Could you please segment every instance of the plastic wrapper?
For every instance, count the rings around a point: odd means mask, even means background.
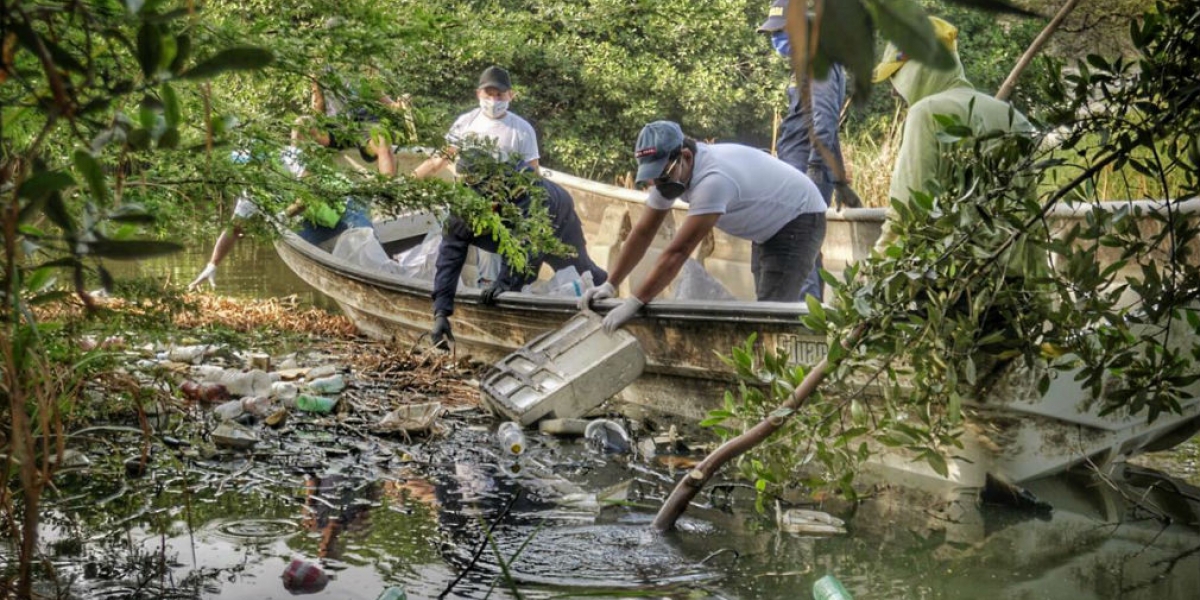
[[[376,236],[373,228],[361,227],[347,230],[339,236],[333,251],[334,256],[364,268],[398,274],[405,274],[401,264],[389,258],[386,252]],[[436,256],[436,246],[434,252]]]

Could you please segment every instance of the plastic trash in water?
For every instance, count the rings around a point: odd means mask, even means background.
[[[588,444],[597,450],[609,454],[621,454],[630,453],[632,446],[632,442],[628,434],[620,424],[607,419],[597,419],[590,422],[583,433]]]
[[[426,432],[434,428],[438,419],[445,412],[440,402],[418,404],[401,406],[384,416],[378,424],[379,428],[387,430],[403,431],[407,433],[419,433]]]
[[[239,449],[246,449],[251,448],[258,442],[258,438],[252,430],[233,422],[224,422],[215,428],[211,435],[211,439],[216,446]]]
[[[217,406],[213,411],[222,419],[228,421],[232,421],[243,415],[245,411],[242,400],[231,400]]]
[[[272,382],[270,395],[282,402],[287,403],[295,399],[299,392],[299,388],[295,383],[284,381]]]
[[[253,370],[242,372],[231,369],[227,370],[219,367],[212,368],[192,368],[193,375],[207,383],[216,383],[224,386],[231,395],[239,397],[246,396],[265,396],[271,393],[272,378],[266,372],[259,370]]]
[[[242,407],[246,412],[258,417],[266,417],[277,411],[281,407],[269,397],[248,397],[241,400]]]
[[[790,509],[783,511],[777,510],[777,521],[781,530],[803,535],[816,536],[828,536],[839,535],[847,533],[843,520],[823,512],[806,509]]]
[[[826,575],[815,582],[813,586],[813,600],[853,600],[853,598],[836,577],[832,575]]]
[[[188,363],[194,363],[202,359],[209,349],[209,346],[201,345],[195,345],[191,346],[179,346],[171,348],[167,353],[167,358],[173,362]]]
[[[526,440],[520,425],[512,420],[501,424],[497,430],[497,439],[501,447],[510,454],[515,455],[519,455],[523,453],[526,447]]]
[[[223,385],[215,383],[198,383],[191,381],[186,381],[179,387],[186,398],[199,402],[212,403],[222,402],[229,399],[230,395],[228,391]]]
[[[304,394],[299,394],[295,400],[296,408],[302,411],[325,414],[332,411],[337,401],[336,399],[327,397]]]
[[[338,366],[333,364],[325,364],[309,369],[306,374],[307,380],[311,381],[334,375],[338,372]]]
[[[342,391],[346,386],[343,376],[340,374],[334,374],[329,376],[311,380],[307,384],[310,389],[321,394],[336,394]]]
[[[378,600],[407,600],[407,596],[405,590],[402,588],[397,586],[393,586],[385,589],[377,599]]]
[[[323,572],[319,566],[310,562],[299,559],[293,559],[284,572],[282,576],[284,588],[295,594],[304,594],[320,592],[327,586],[329,579],[328,575]]]

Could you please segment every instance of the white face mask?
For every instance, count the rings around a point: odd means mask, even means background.
[[[484,116],[493,119],[497,119],[501,117],[506,113],[509,103],[507,100],[494,100],[490,98],[481,98],[479,102],[481,110]]]

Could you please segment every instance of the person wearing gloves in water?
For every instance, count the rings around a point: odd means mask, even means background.
[[[739,144],[707,144],[685,137],[679,125],[670,121],[655,121],[642,128],[635,147],[638,184],[653,184],[646,201],[646,208],[623,244],[607,283],[586,291],[580,301],[580,309],[586,309],[593,300],[616,297],[616,289],[641,261],[676,199],[689,204],[687,217],[644,281],[625,302],[605,316],[604,329],[610,332],[622,326],[671,283],[694,250],[714,227],[734,236],[752,241],[752,268],[758,301],[796,302],[802,299],[801,290],[824,240],[826,205],[816,185],[802,172],[760,150]]]
[[[540,196],[551,219],[554,237],[575,250],[576,256],[533,255],[528,259],[528,272],[516,272],[501,258],[499,277],[481,293],[480,300],[485,305],[494,304],[497,296],[503,292],[520,290],[537,279],[538,271],[544,262],[556,270],[573,266],[580,274],[591,273],[592,280],[598,285],[607,281],[607,274],[591,260],[588,254],[580,220],[575,211],[573,199],[565,189],[552,181],[533,177],[529,167],[521,163],[516,168],[516,177],[529,172],[527,186],[496,185],[492,186],[472,185],[474,191],[490,198],[494,204],[505,202],[515,205],[522,215],[528,215],[535,195]],[[433,294],[434,323],[431,332],[433,346],[445,349],[454,339],[449,318],[453,313],[455,296],[460,275],[467,258],[468,247],[472,245],[491,252],[497,252],[498,243],[488,231],[476,233],[469,222],[451,213],[446,223],[436,262]],[[515,195],[508,197],[497,197],[508,189],[516,189]]]
[[[943,71],[910,59],[890,42],[883,53],[883,60],[875,69],[872,80],[876,83],[890,81],[895,90],[910,107],[902,131],[902,139],[890,183],[889,198],[908,202],[913,191],[928,192],[928,183],[936,179],[942,168],[944,149],[937,137],[942,128],[935,119],[936,115],[956,116],[977,134],[997,131],[1029,135],[1034,131],[1028,120],[1007,103],[976,90],[966,78],[957,49],[957,28],[942,19],[929,17],[937,39],[950,50],[954,58],[955,66]],[[890,203],[881,235],[875,245],[875,251],[882,253],[899,238],[891,229],[896,214]]]
[[[321,146],[337,151],[335,163],[351,172],[367,172],[372,162],[381,174],[390,175],[394,173],[394,159],[390,145],[383,140],[366,134],[366,129],[347,132],[329,131],[316,127],[310,115],[298,118],[291,134],[292,145],[284,149],[281,157],[283,164],[293,176],[302,177],[305,171],[298,146],[302,139],[309,139]],[[275,218],[281,222],[303,213],[304,223],[295,233],[313,245],[326,246],[343,232],[352,228],[374,226],[367,207],[360,200],[349,198],[343,202],[321,203],[311,207],[300,201],[291,205]],[[197,277],[189,284],[188,289],[192,291],[206,281],[215,288],[215,275],[218,267],[244,233],[242,223],[258,214],[259,208],[244,191],[239,196],[235,206],[232,225],[220,234],[214,245],[209,262]],[[316,114],[332,117],[342,112],[342,104],[324,91],[314,82],[312,86],[312,110]],[[375,119],[361,110],[353,114],[355,125],[365,126]],[[236,165],[250,162],[250,153],[236,150],[231,156]]]
[[[442,170],[461,152],[469,148],[483,148],[494,152],[498,161],[507,161],[512,158],[521,160],[537,174],[540,157],[536,133],[528,121],[508,109],[515,95],[509,73],[501,67],[491,65],[481,73],[476,91],[479,107],[458,116],[445,137],[447,146],[442,155],[433,156],[422,163],[412,173],[417,178],[428,177]],[[484,252],[479,255],[479,287],[487,287],[500,275],[500,259],[494,253]]]

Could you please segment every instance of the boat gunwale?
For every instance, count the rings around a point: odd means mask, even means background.
[[[643,315],[650,318],[686,321],[712,321],[767,325],[794,324],[797,328],[807,330],[799,319],[810,313],[805,303],[742,301],[665,300],[656,300],[643,308]],[[433,282],[410,277],[378,271],[356,265],[305,241],[293,232],[287,231],[276,242],[320,265],[337,275],[385,290],[430,298],[431,311]],[[540,312],[574,313],[579,311],[576,298],[539,295],[519,292],[507,292],[496,299],[494,307],[498,309],[515,309]],[[455,302],[482,306],[480,289],[468,287],[457,290]],[[605,313],[621,304],[622,299],[608,299],[593,302],[595,312]]]

